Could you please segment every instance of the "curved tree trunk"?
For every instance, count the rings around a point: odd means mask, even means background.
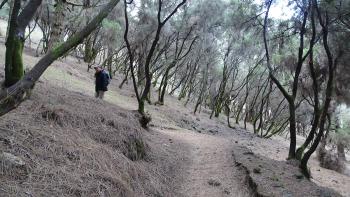
[[[13,85],[4,90],[0,92],[0,116],[1,116],[16,108],[19,104],[28,98],[36,82],[48,67],[57,59],[63,55],[68,51],[82,42],[84,38],[88,36],[112,10],[116,6],[120,0],[111,0],[96,16],[89,24],[80,31],[77,32],[73,35],[65,42],[56,46],[51,50],[42,58],[38,62],[22,79]],[[33,4],[39,6],[41,1],[37,0],[33,0],[27,4],[26,8],[24,8],[20,16],[23,15],[25,19],[22,23],[30,20],[31,16],[34,15],[36,9],[31,9],[33,8]],[[25,9],[29,6],[29,9]]]

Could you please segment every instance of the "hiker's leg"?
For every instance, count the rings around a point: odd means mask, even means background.
[[[104,98],[104,93],[106,92],[102,91],[99,91],[99,98],[102,99]]]

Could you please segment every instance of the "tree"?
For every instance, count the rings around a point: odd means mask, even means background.
[[[48,49],[52,49],[54,46],[56,44],[61,42],[63,36],[64,26],[65,17],[66,5],[66,1],[64,0],[56,0],[54,5],[55,9],[54,13],[54,17],[51,30],[50,38],[48,44]]]
[[[295,102],[297,94],[298,88],[299,78],[302,68],[304,62],[308,54],[303,54],[304,48],[304,39],[306,28],[306,24],[309,11],[309,7],[306,3],[302,8],[302,23],[300,27],[299,39],[298,59],[294,74],[293,81],[292,90],[292,94],[288,93],[288,90],[285,89],[281,83],[274,74],[274,70],[271,63],[270,57],[267,40],[267,35],[268,16],[272,1],[267,1],[267,10],[265,15],[263,32],[263,36],[265,45],[267,64],[269,71],[270,78],[274,82],[288,102],[289,106],[289,116],[290,138],[290,143],[288,159],[296,159],[296,122],[295,117],[296,109]],[[312,47],[313,43],[309,46]]]
[[[179,31],[176,33],[175,44],[175,49],[172,55],[173,59],[165,69],[159,90],[158,103],[162,105],[163,103],[164,105],[164,97],[167,89],[168,83],[170,76],[170,72],[174,67],[179,66],[178,63],[184,60],[184,59],[191,51],[192,47],[195,42],[197,38],[198,37],[194,37],[191,41],[190,36],[193,30],[193,29],[192,25],[189,30],[181,40]],[[185,44],[188,39],[190,43],[187,49],[185,49]],[[180,65],[185,63],[183,61]]]
[[[328,110],[331,104],[334,87],[334,76],[335,72],[339,59],[343,55],[341,50],[335,58],[329,46],[329,32],[330,20],[327,9],[324,11],[324,15],[322,14],[320,9],[316,0],[313,0],[312,3],[314,9],[316,10],[319,23],[322,29],[322,35],[323,47],[327,56],[328,75],[328,79],[325,92],[324,105],[323,103],[322,111],[319,118],[319,131],[309,149],[302,157],[300,167],[305,176],[309,178],[311,174],[307,168],[307,163],[312,154],[314,153],[323,136],[325,129],[325,123],[327,118]]]
[[[10,17],[10,21],[6,44],[5,72],[5,84],[4,82],[5,87],[9,87],[13,85],[17,82],[23,77],[24,73],[24,69],[22,57],[23,48],[24,46],[25,30],[41,3],[41,0],[32,0],[25,6],[20,13],[21,4],[21,0],[14,0]]]
[[[292,93],[288,93],[288,86],[284,85],[284,81],[278,80],[276,76],[276,72],[271,63],[267,37],[267,32],[268,14],[272,1],[268,1],[267,6],[267,11],[264,20],[264,29],[263,33],[264,43],[266,53],[267,65],[270,77],[287,101],[289,106],[290,147],[289,152],[289,159],[296,159],[300,161],[300,168],[304,175],[309,178],[311,176],[307,166],[308,161],[320,143],[322,138],[326,138],[325,131],[327,130],[326,125],[331,125],[329,118],[332,109],[331,105],[334,95],[335,74],[337,66],[343,55],[343,49],[337,50],[332,49],[330,38],[337,34],[329,31],[338,19],[330,14],[330,10],[333,6],[330,2],[325,2],[320,6],[316,0],[312,0],[298,4],[300,11],[301,21],[299,27],[299,39],[298,54],[296,60],[296,66],[289,68],[293,75],[293,80],[291,84]],[[296,141],[297,125],[305,124],[296,118],[299,110],[307,110],[308,105],[312,105],[312,110],[309,109],[311,125],[311,129],[307,132],[303,129],[302,133],[306,135],[306,139],[301,147],[296,150]],[[308,48],[305,54],[304,40],[307,36],[306,32],[307,28],[311,28]],[[308,71],[303,68],[304,62],[308,57]],[[316,44],[319,44],[320,49],[322,46],[323,50],[314,50]],[[315,55],[320,59],[324,59],[324,62],[316,60]],[[298,110],[298,106],[303,106],[302,109]],[[318,29],[322,29],[320,33],[317,32]],[[320,37],[323,42],[318,42]],[[309,118],[303,118],[307,121]]]
[[[124,37],[125,42],[127,46],[129,58],[129,64],[134,85],[134,89],[138,103],[138,110],[140,114],[145,115],[145,102],[148,98],[150,92],[152,80],[152,74],[150,68],[152,59],[156,49],[158,42],[160,38],[162,28],[163,28],[166,23],[177,11],[180,7],[186,3],[186,0],[182,0],[168,16],[166,16],[164,20],[161,19],[162,11],[162,6],[163,2],[162,0],[158,0],[157,22],[157,26],[153,40],[151,46],[147,52],[145,61],[144,66],[145,86],[140,94],[137,87],[135,75],[134,70],[134,55],[130,43],[128,39],[129,27],[129,21],[127,11],[127,7],[128,1],[124,0],[125,8],[125,21],[126,25]]]
[[[40,77],[43,73],[51,64],[53,62],[71,49],[76,46],[84,40],[92,31],[96,29],[103,19],[112,11],[114,7],[118,4],[119,0],[112,0],[104,6],[91,22],[81,30],[72,35],[68,40],[60,44],[58,44],[43,57],[37,63],[29,72],[24,75],[24,77],[13,85],[7,88],[0,92],[0,116],[1,116],[14,109],[22,102],[30,96],[30,92],[34,87],[35,83]],[[22,13],[27,16],[24,21],[30,21],[29,17],[34,15],[35,10],[27,8],[29,9],[23,9]],[[35,4],[29,7],[31,8],[35,5],[39,5]],[[27,6],[32,4],[29,2]],[[21,57],[21,52],[19,56],[16,57]],[[20,24],[19,27],[23,27]]]

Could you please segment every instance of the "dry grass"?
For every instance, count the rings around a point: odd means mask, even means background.
[[[91,97],[94,93],[93,82],[93,73],[86,73],[86,65],[69,56],[66,60],[56,61],[44,74],[34,91],[32,99],[22,104],[20,108],[0,119],[0,146],[1,150],[13,153],[24,159],[28,166],[28,177],[24,179],[15,178],[11,172],[5,172],[0,169],[0,196],[176,196],[181,196],[174,192],[182,180],[176,180],[177,176],[183,173],[187,175],[184,169],[183,157],[188,153],[182,151],[187,150],[182,144],[177,147],[169,146],[169,139],[156,132],[142,130],[134,116],[133,110],[137,106],[131,84],[127,85],[122,89],[117,88],[123,77],[112,79],[111,90],[107,94],[104,103]],[[152,124],[157,127],[167,129],[185,128],[215,135],[226,135],[243,145],[248,146],[255,152],[275,160],[285,160],[288,145],[285,140],[279,138],[268,140],[257,138],[252,135],[245,136],[244,132],[227,128],[224,116],[219,119],[209,119],[205,109],[201,114],[193,115],[193,106],[183,107],[183,103],[172,97],[167,96],[164,106],[145,106],[152,115]],[[349,194],[348,186],[349,178],[334,172],[319,168],[313,159],[310,164],[315,175],[315,182],[320,185],[331,187],[345,195]],[[33,57],[33,52],[26,49],[23,60],[29,68],[36,63],[39,58]],[[3,71],[5,48],[3,44],[0,48],[0,78],[3,77]],[[156,98],[156,93],[152,92],[153,102]],[[140,140],[147,142],[144,146],[140,145]],[[143,146],[147,152],[141,151]],[[5,128],[5,134],[1,128]]]
[[[156,177],[149,173],[140,160],[146,157],[147,146],[143,141],[141,132],[145,131],[140,126],[133,113],[91,98],[78,93],[69,92],[60,88],[39,84],[30,100],[26,102],[16,110],[3,117],[0,122],[0,128],[9,132],[5,135],[0,136],[0,146],[3,151],[9,152],[21,158],[26,162],[29,173],[26,179],[19,179],[9,172],[2,172],[0,186],[0,196],[134,196],[157,195],[162,186]]]
[[[47,70],[37,84],[31,99],[23,103],[19,108],[3,117],[0,121],[0,128],[10,132],[0,136],[0,147],[2,151],[10,152],[23,159],[27,164],[29,171],[28,177],[23,180],[13,179],[15,174],[8,172],[3,172],[0,176],[0,196],[169,196],[174,195],[174,173],[181,160],[171,148],[163,145],[168,139],[151,131],[145,131],[140,125],[132,110],[136,106],[136,101],[129,90],[109,91],[105,98],[107,102],[94,99],[93,74],[86,72],[86,65],[71,57],[56,61]],[[31,67],[40,59],[33,56],[33,51],[26,49],[23,57],[27,67]],[[5,46],[0,46],[0,78],[4,77],[3,72]],[[113,80],[111,86],[117,87],[118,82]]]

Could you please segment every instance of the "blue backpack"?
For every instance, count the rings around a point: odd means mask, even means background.
[[[108,80],[107,81],[107,85],[109,85],[111,80],[111,78],[108,72],[104,70],[103,69],[103,74],[106,75],[106,76]]]

